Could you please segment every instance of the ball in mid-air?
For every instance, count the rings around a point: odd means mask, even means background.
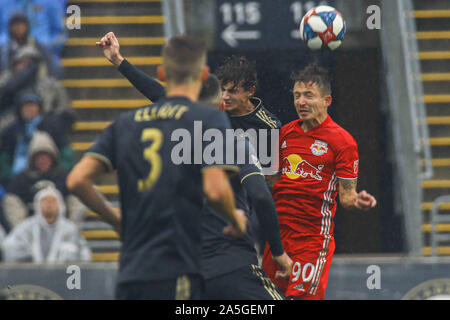
[[[332,50],[337,49],[342,43],[346,29],[345,21],[339,11],[330,6],[322,5],[311,9],[305,14],[300,23],[300,37],[311,50],[317,50],[328,47]]]

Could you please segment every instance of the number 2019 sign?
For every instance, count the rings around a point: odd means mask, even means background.
[[[295,48],[303,45],[300,40],[299,27],[300,21],[305,13],[313,7],[320,5],[329,5],[333,6],[334,0],[324,1],[310,1],[276,0],[254,1],[232,0],[218,0],[216,16],[217,26],[216,47],[224,49],[248,49]]]

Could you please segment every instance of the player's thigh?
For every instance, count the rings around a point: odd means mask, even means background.
[[[205,294],[204,299],[209,300],[283,300],[284,296],[272,281],[271,281],[260,267],[255,265],[248,265],[234,271],[205,281]]]
[[[316,242],[312,242],[309,247],[310,249],[290,256],[293,261],[293,265],[287,288],[284,294],[288,297],[306,299],[324,299],[326,287],[328,282],[328,276],[334,251],[334,239],[324,239],[320,246],[316,246]],[[305,242],[303,247],[308,247]]]
[[[203,281],[200,276],[194,275],[184,275],[174,279],[169,279],[150,281],[134,282],[118,284],[116,288],[116,299],[119,300],[196,300],[202,298],[203,285]]]

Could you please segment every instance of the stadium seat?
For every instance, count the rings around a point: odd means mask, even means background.
[[[431,254],[431,245],[430,240],[432,231],[440,235],[450,233],[450,223],[441,223],[436,225],[436,230],[432,229],[430,213],[434,200],[441,196],[450,194],[450,118],[444,109],[449,109],[450,103],[449,85],[450,79],[450,33],[448,22],[450,12],[445,5],[445,1],[426,2],[414,0],[414,15],[416,23],[416,37],[418,41],[419,53],[418,58],[420,62],[422,73],[421,77],[424,90],[423,100],[426,107],[428,128],[430,135],[429,143],[431,147],[433,171],[434,175],[432,179],[423,181],[422,185],[424,200],[422,206],[424,222],[422,229],[425,241],[423,250],[423,254],[427,256]],[[450,255],[450,242],[441,242],[437,249],[437,255]],[[447,216],[450,212],[450,202],[445,202],[439,205],[439,212]]]

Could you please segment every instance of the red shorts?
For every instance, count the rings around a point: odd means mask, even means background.
[[[299,298],[306,300],[324,300],[328,280],[328,276],[335,247],[334,236],[305,236],[288,228],[280,228],[281,236],[284,248],[286,252],[293,261],[293,268],[289,279],[275,279],[275,273],[279,268],[277,264],[272,260],[270,251],[268,245],[266,246],[262,263],[262,267],[271,280],[276,284],[286,297]]]

